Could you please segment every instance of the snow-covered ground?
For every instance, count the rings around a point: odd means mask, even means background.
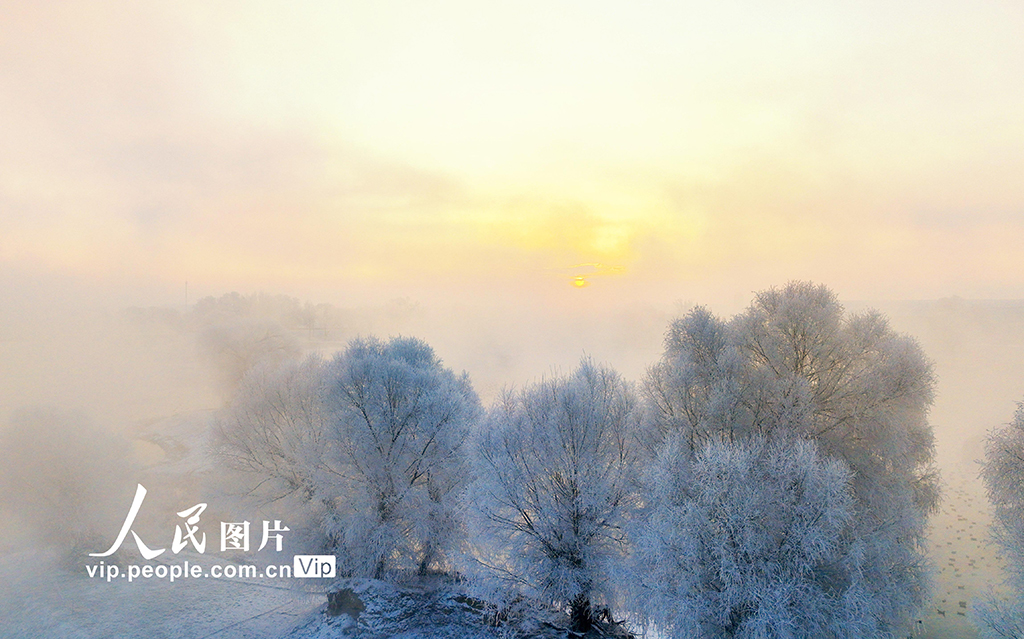
[[[34,547],[29,536],[0,544],[0,637],[33,639],[112,638],[138,639],[227,637],[282,637],[326,603],[323,587],[300,580],[203,578],[174,581],[152,578],[129,581],[122,576],[108,582],[97,575],[90,578],[84,565],[69,567],[64,555],[54,550]],[[166,493],[172,488],[198,500],[203,475],[214,465],[205,439],[210,416],[206,411],[159,421],[140,430],[137,448],[151,488],[139,520],[168,509]],[[199,554],[186,550],[174,556],[169,552],[151,562],[144,562],[136,555],[123,561],[154,564],[190,561],[208,570],[215,565],[226,566],[230,562],[214,553]],[[72,561],[97,565],[84,551]],[[134,551],[130,536],[122,546]]]
[[[260,639],[325,639],[342,637],[352,639],[496,639],[525,636],[491,624],[481,604],[464,596],[461,589],[440,579],[398,586],[370,579],[338,580],[330,584],[332,590],[346,590],[345,606],[333,613],[328,610],[325,585],[303,588],[299,580],[238,579],[140,580],[129,583],[124,577],[107,580],[61,569],[54,553],[21,551],[0,558],[0,637],[32,639],[203,639],[210,637]],[[555,626],[531,620],[524,627],[531,639],[555,639],[566,635]],[[202,556],[182,553],[179,558],[202,562]],[[204,565],[229,565],[207,559]]]
[[[304,621],[326,602],[323,592],[305,592],[270,580],[248,579],[197,579],[188,581],[140,580],[130,583],[125,579],[106,580],[88,577],[84,569],[78,574],[60,566],[53,552],[27,551],[0,556],[0,636],[7,638],[44,639],[95,639],[115,637],[127,639],[165,639],[220,637],[261,638],[286,636],[299,622]],[[207,560],[206,564],[224,563]]]

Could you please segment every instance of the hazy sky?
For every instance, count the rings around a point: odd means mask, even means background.
[[[195,295],[262,290],[332,299],[441,293],[456,297],[524,292],[546,302],[586,295],[620,299],[735,298],[796,278],[825,282],[845,298],[1024,297],[1024,9],[1020,2],[557,2],[223,2],[32,2],[0,1],[0,267],[10,279],[38,277],[138,291],[147,303],[180,303],[186,279]]]

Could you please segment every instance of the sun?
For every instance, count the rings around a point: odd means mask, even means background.
[[[583,276],[575,276],[571,281],[572,286],[576,288],[583,288],[589,286],[590,282]]]

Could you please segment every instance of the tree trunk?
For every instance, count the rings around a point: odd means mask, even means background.
[[[424,553],[423,557],[419,565],[418,571],[418,575],[423,576],[427,574],[430,564],[433,560],[433,552],[432,548],[428,546]]]
[[[592,626],[592,617],[593,611],[587,595],[582,593],[573,600],[570,607],[571,631],[579,633],[586,633]]]

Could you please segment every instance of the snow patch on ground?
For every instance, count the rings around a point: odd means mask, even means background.
[[[343,593],[342,611],[334,614],[326,607],[313,613],[287,636],[291,639],[322,639],[342,637],[349,639],[507,639],[511,638],[552,639],[566,637],[565,629],[532,621],[529,626],[509,624],[494,625],[493,610],[466,595],[458,585],[439,578],[399,586],[371,579],[339,579],[330,590]]]
[[[0,636],[5,638],[46,639],[96,639],[114,637],[126,639],[162,639],[222,637],[262,639],[287,636],[295,626],[325,604],[323,593],[309,593],[282,586],[279,580],[199,578],[191,581],[141,580],[129,583],[124,579],[115,579],[110,582],[61,568],[54,554],[41,551],[28,551],[0,557]]]

